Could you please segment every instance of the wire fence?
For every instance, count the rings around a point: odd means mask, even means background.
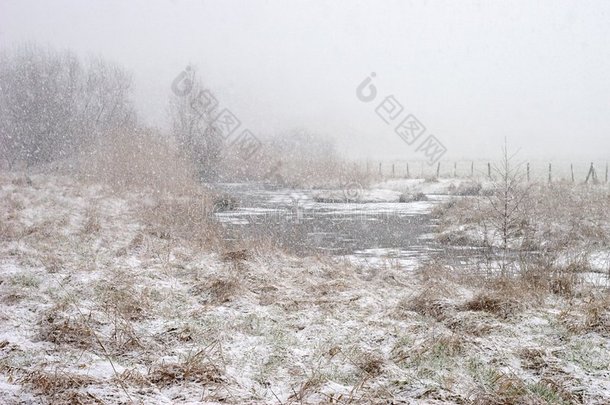
[[[423,161],[406,161],[402,160],[386,161],[378,161],[368,160],[358,164],[361,170],[372,176],[378,176],[384,179],[417,178],[471,178],[477,180],[483,180],[497,177],[494,168],[495,162],[484,160],[467,160],[441,161],[434,165],[429,165]],[[585,162],[531,160],[516,163],[512,166],[519,172],[524,181],[541,182],[604,183],[608,183],[608,162],[603,161]]]

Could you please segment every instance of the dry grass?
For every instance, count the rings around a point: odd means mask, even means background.
[[[482,386],[472,395],[471,403],[478,405],[541,405],[545,403],[530,393],[524,381],[514,375],[508,374],[493,370],[489,370],[488,373],[486,384]]]
[[[365,353],[359,357],[358,366],[361,371],[365,373],[372,378],[377,377],[382,374],[382,369],[384,365],[385,361],[380,355],[372,353]]]
[[[108,279],[101,281],[95,285],[94,292],[96,296],[96,300],[102,312],[106,313],[110,318],[114,319],[118,317],[128,321],[133,321],[142,320],[152,316],[151,310],[152,306],[150,295],[152,291],[148,288],[138,288],[137,283],[133,276],[124,271],[114,271]]]
[[[31,386],[32,389],[47,397],[52,398],[62,396],[52,403],[66,403],[69,398],[76,399],[74,391],[92,384],[97,381],[93,378],[85,375],[81,375],[57,369],[53,371],[39,370],[30,372],[21,378],[20,381]],[[67,399],[65,394],[70,394]],[[69,402],[72,403],[82,403],[80,402]]]
[[[209,303],[214,305],[218,305],[226,303],[230,301],[242,291],[242,284],[237,276],[233,275],[228,276],[212,277],[207,278],[204,282],[197,285],[193,288],[193,292],[196,294],[204,297],[203,302]]]
[[[195,167],[179,150],[172,140],[151,130],[141,129],[129,133],[121,132],[109,133],[102,137],[97,145],[92,145],[92,150],[81,156],[78,171],[78,177],[94,184],[104,183],[121,196],[132,199],[135,193],[140,200],[134,207],[140,214],[150,234],[163,239],[185,239],[203,246],[208,246],[219,243],[218,230],[212,218],[216,196],[204,187],[197,177]],[[93,207],[86,215],[82,231],[86,234],[94,234],[100,230],[101,224],[98,213]]]
[[[69,345],[77,348],[88,349],[95,347],[96,344],[94,335],[90,325],[93,323],[93,319],[83,319],[82,316],[68,316],[57,308],[52,308],[43,318],[40,322],[40,339],[59,345]]]
[[[448,332],[450,333],[431,334],[419,342],[409,346],[397,345],[392,349],[392,360],[398,364],[403,364],[414,365],[422,369],[428,369],[431,367],[428,363],[443,362],[444,359],[461,355],[466,351],[466,340],[463,334]]]
[[[187,356],[181,362],[173,362],[163,363],[152,368],[147,376],[147,380],[156,385],[162,387],[190,382],[203,385],[214,384],[219,384],[224,382],[224,374],[223,369],[210,358],[211,350],[215,346],[210,346]]]
[[[449,317],[455,309],[454,303],[444,298],[439,298],[436,292],[431,289],[422,292],[411,298],[400,302],[397,309],[401,312],[405,310],[412,311],[424,316],[432,318],[440,322]]]
[[[462,308],[465,310],[474,311],[482,311],[493,314],[501,318],[506,319],[513,314],[514,314],[519,307],[518,301],[513,297],[508,297],[496,295],[492,295],[488,293],[480,293],[473,298],[465,303]]]
[[[535,373],[540,374],[548,365],[545,359],[546,354],[543,349],[531,348],[523,348],[518,352],[518,356],[521,361],[523,368],[534,371]]]
[[[604,297],[594,298],[585,303],[583,310],[585,316],[584,325],[585,330],[597,332],[606,336],[610,336],[610,295],[606,294]]]
[[[89,208],[86,213],[85,221],[83,225],[82,233],[86,235],[92,235],[96,234],[101,230],[101,226],[99,216],[95,208]]]
[[[47,252],[42,256],[41,261],[47,272],[52,273],[56,273],[62,270],[65,266],[65,261],[59,256],[54,252]]]
[[[195,178],[195,170],[185,157],[180,154],[178,148],[167,138],[150,130],[141,129],[129,133],[121,132],[106,133],[100,140],[98,145],[93,145],[90,151],[83,154],[80,160],[79,169],[81,178],[97,183],[101,182],[109,185],[117,191],[123,191],[146,190],[155,194],[164,194],[168,193],[176,195],[187,193],[198,187]]]
[[[20,383],[16,396],[34,395],[34,401],[53,403],[103,403],[212,401],[230,403],[462,403],[501,404],[605,402],[608,393],[604,389],[606,365],[602,358],[587,366],[574,342],[579,341],[590,357],[603,358],[608,346],[608,291],[590,292],[579,278],[582,266],[557,267],[553,261],[529,264],[522,273],[503,276],[463,271],[440,261],[427,264],[414,274],[395,262],[374,268],[328,257],[299,258],[255,241],[237,241],[233,247],[221,243],[215,251],[195,241],[208,231],[206,219],[193,210],[193,194],[112,193],[107,189],[88,188],[66,182],[50,181],[49,192],[36,199],[29,186],[15,191],[16,199],[34,214],[27,228],[33,230],[19,241],[0,244],[5,271],[0,278],[1,326],[13,330],[0,345],[0,378]],[[21,211],[16,211],[14,225],[22,227]],[[33,177],[34,184],[45,188],[43,177]],[[82,232],[90,217],[93,225],[89,232]],[[60,204],[49,204],[57,193]],[[11,302],[7,295],[21,294]],[[215,342],[200,351],[202,343]],[[13,328],[17,319],[23,327]],[[474,360],[484,365],[469,366]],[[78,380],[90,374],[92,380]],[[62,221],[73,215],[77,220]]]
[[[592,248],[608,246],[610,239],[610,229],[607,225],[607,219],[610,215],[610,207],[607,189],[600,187],[587,187],[578,185],[556,184],[550,185],[533,184],[528,187],[527,196],[523,202],[519,218],[515,217],[510,230],[511,234],[509,245],[510,249],[524,251],[533,250],[558,253],[570,249],[584,252]],[[440,219],[440,230],[439,241],[450,245],[466,243],[476,246],[501,246],[501,239],[495,223],[491,219],[491,204],[487,199],[480,197],[466,197],[445,204],[434,210],[433,215]]]
[[[463,312],[459,312],[452,317],[447,319],[444,323],[448,329],[456,333],[464,334],[479,337],[483,337],[488,335],[498,329],[498,324],[488,317],[477,312],[465,311]]]
[[[217,247],[221,241],[220,231],[217,224],[211,215],[211,201],[207,195],[202,193],[179,197],[171,196],[159,197],[153,204],[140,207],[140,212],[143,222],[147,228],[148,233],[161,239],[172,240],[181,240],[187,243],[192,243],[208,247]]]
[[[536,405],[559,404],[584,404],[581,392],[568,386],[567,382],[558,376],[543,377],[534,382],[528,382],[511,372],[504,372],[491,368],[484,368],[479,375],[479,385],[471,394],[469,403],[485,405],[516,405],[529,404]]]
[[[237,263],[237,262],[250,260],[249,259],[251,258],[251,254],[247,249],[243,249],[241,250],[225,252],[221,255],[221,259],[224,261]]]
[[[24,204],[19,199],[10,194],[0,201],[0,241],[7,241],[16,240],[23,236],[25,229],[19,226],[18,222],[20,213],[24,208]]]

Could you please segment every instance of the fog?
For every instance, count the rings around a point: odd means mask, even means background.
[[[407,145],[375,113],[376,103],[362,103],[356,96],[356,87],[370,74],[375,71],[374,83],[381,96],[394,95],[406,112],[414,115],[447,147],[446,159],[471,159],[495,156],[506,138],[512,147],[521,149],[521,155],[547,159],[571,158],[583,160],[603,158],[610,145],[610,3],[602,1],[513,1],[509,2],[381,1],[292,2],[274,1],[53,1],[0,1],[0,47],[7,48],[30,41],[60,49],[70,49],[83,56],[100,55],[123,66],[134,75],[136,104],[141,121],[163,128],[168,126],[168,97],[173,79],[188,65],[196,65],[205,85],[253,132],[262,138],[294,128],[305,128],[336,141],[339,150],[344,156],[380,159],[409,159],[417,156],[414,146]]]

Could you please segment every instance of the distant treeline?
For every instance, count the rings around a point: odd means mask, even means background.
[[[55,50],[30,44],[0,52],[0,156],[10,170],[16,165],[29,167],[67,157],[84,145],[95,143],[101,134],[121,128],[136,126],[136,114],[131,100],[132,82],[130,74],[120,67],[101,58],[92,58],[83,63],[73,52]]]

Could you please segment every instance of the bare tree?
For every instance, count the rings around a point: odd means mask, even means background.
[[[489,211],[485,218],[485,229],[491,228],[500,238],[500,245],[502,252],[502,270],[506,268],[508,250],[512,241],[523,233],[526,222],[526,214],[525,209],[530,187],[525,180],[521,165],[514,162],[516,154],[510,154],[505,140],[501,161],[492,166],[491,191],[487,196]]]
[[[94,58],[89,61],[84,82],[81,85],[81,97],[79,101],[79,110],[78,119],[80,120],[78,128],[85,140],[89,140],[92,136],[96,137],[102,134],[122,128],[132,129],[136,124],[136,112],[129,97],[132,89],[132,79],[131,75],[119,67],[99,58]]]
[[[217,128],[214,124],[214,113],[218,104],[217,99],[210,90],[205,88],[198,78],[194,69],[190,68],[185,74],[185,80],[188,84],[187,91],[172,94],[170,101],[170,115],[173,134],[181,149],[197,167],[200,179],[209,180],[217,177],[223,141]]]
[[[135,113],[129,98],[131,83],[129,75],[119,68],[101,60],[97,60],[85,69],[76,56],[67,50],[62,52],[30,45],[26,45],[0,55],[0,156],[10,167],[22,162],[26,167],[67,157],[104,131],[135,123]]]

